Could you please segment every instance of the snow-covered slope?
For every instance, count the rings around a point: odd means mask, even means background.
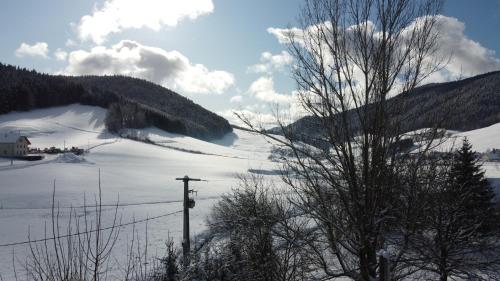
[[[485,152],[489,149],[500,149],[500,123],[498,123],[487,127],[465,132],[453,132],[451,136],[451,141],[455,141],[455,145],[458,143],[460,146],[462,138],[467,137],[469,141],[473,144],[473,149],[478,152]]]
[[[134,135],[154,141],[157,145],[120,138],[107,132],[104,127],[105,110],[96,107],[72,105],[0,116],[0,130],[15,130],[27,135],[33,147],[43,148],[54,146],[61,148],[75,146],[91,150],[81,158],[67,155],[49,156],[44,160],[36,162],[15,161],[11,167],[10,160],[0,159],[0,244],[27,240],[29,226],[32,239],[43,237],[44,222],[49,220],[52,192],[55,180],[56,199],[61,206],[80,206],[84,204],[84,193],[88,201],[98,192],[99,171],[104,204],[113,204],[119,199],[120,204],[129,206],[119,207],[123,222],[159,215],[181,209],[183,183],[174,179],[186,175],[204,179],[209,182],[195,182],[190,186],[198,191],[196,206],[191,212],[193,234],[204,230],[204,219],[212,205],[219,196],[237,185],[236,174],[245,173],[250,169],[270,170],[277,169],[276,164],[268,160],[271,144],[261,137],[237,129],[222,139],[211,143],[180,135],[167,133],[155,128],[131,131]],[[162,247],[168,234],[178,240],[182,234],[182,213],[149,222],[148,228],[149,240],[153,246]],[[0,274],[9,271],[12,249],[0,248]],[[15,251],[22,257],[25,246],[17,246]],[[135,203],[150,203],[159,201],[172,201],[168,203],[135,205]],[[112,216],[112,207],[106,213]]]
[[[9,130],[17,131],[27,135],[35,147],[47,147],[54,146],[63,147],[65,139],[67,141],[66,146],[87,146],[91,140],[91,146],[101,142],[107,137],[104,130],[104,118],[107,110],[97,107],[93,107],[78,105],[73,105],[64,107],[57,107],[46,109],[35,110],[27,112],[16,112],[5,115],[0,115],[0,131]]]

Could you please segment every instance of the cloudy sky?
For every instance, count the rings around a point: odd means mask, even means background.
[[[0,12],[0,62],[36,69],[41,72],[72,75],[89,74],[120,74],[143,78],[165,86],[230,119],[235,109],[266,122],[270,108],[277,104],[287,107],[293,100],[294,85],[288,70],[293,60],[280,39],[281,31],[286,28],[295,26],[301,0],[44,0],[2,0]],[[432,77],[435,82],[446,81],[500,69],[500,0],[448,0],[440,20],[443,36],[439,39],[445,53],[454,55],[446,68]]]

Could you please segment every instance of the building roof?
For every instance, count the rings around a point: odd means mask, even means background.
[[[23,136],[17,133],[9,132],[0,132],[0,143],[14,143],[18,142],[20,138],[24,138],[28,144],[31,144],[26,136]]]

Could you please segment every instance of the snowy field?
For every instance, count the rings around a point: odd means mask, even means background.
[[[121,138],[106,132],[104,125],[105,110],[100,108],[78,105],[23,112],[0,116],[0,130],[17,130],[28,137],[34,147],[43,148],[53,146],[63,148],[77,146],[91,151],[82,158],[70,155],[48,156],[43,160],[34,162],[14,161],[12,167],[9,159],[0,159],[0,245],[27,240],[29,228],[32,239],[43,238],[44,224],[50,224],[50,210],[54,180],[56,189],[56,200],[61,207],[83,206],[85,194],[88,204],[93,204],[94,197],[98,190],[98,175],[101,171],[102,200],[104,205],[119,203],[124,206],[119,208],[123,223],[161,215],[182,210],[183,183],[174,179],[185,175],[206,180],[208,182],[192,182],[189,187],[198,190],[195,209],[191,209],[191,234],[195,235],[205,229],[204,222],[210,208],[219,196],[237,185],[236,174],[246,173],[250,169],[275,170],[277,165],[267,159],[272,145],[261,137],[237,129],[222,139],[212,142],[206,142],[179,135],[167,133],[153,128],[134,132],[139,136],[148,138],[160,145],[153,145]],[[148,222],[148,241],[152,249],[157,248],[160,256],[168,234],[179,242],[182,235],[182,213]],[[0,247],[0,275],[9,276],[11,272],[13,250],[18,260],[23,261],[27,249],[26,245],[10,247]],[[120,239],[123,244],[131,237],[131,227],[125,227],[121,231]],[[105,215],[108,223],[114,212],[114,207],[106,207]],[[136,225],[139,235],[145,235],[145,223]],[[139,205],[135,203],[152,203]]]
[[[0,245],[28,240],[28,229],[32,239],[44,238],[44,225],[50,223],[52,192],[55,180],[56,201],[63,209],[63,221],[68,217],[64,208],[84,205],[84,195],[88,204],[94,204],[93,199],[98,190],[98,176],[100,170],[102,191],[102,200],[104,205],[120,203],[119,211],[122,223],[163,215],[182,210],[182,183],[174,178],[186,175],[207,180],[207,182],[192,182],[190,187],[198,190],[195,209],[191,209],[191,234],[195,235],[205,229],[204,220],[212,206],[221,195],[237,185],[236,175],[246,173],[249,169],[271,171],[278,169],[277,164],[268,160],[272,146],[263,138],[238,129],[221,139],[210,143],[192,138],[164,132],[154,128],[130,132],[138,137],[150,139],[158,145],[153,145],[121,138],[106,132],[104,125],[105,110],[97,107],[72,105],[21,113],[13,113],[0,116],[0,130],[18,130],[32,142],[31,147],[68,147],[77,146],[91,151],[83,157],[75,157],[71,155],[47,156],[44,160],[35,162],[15,161],[12,166],[10,160],[0,158]],[[182,212],[147,222],[149,249],[158,249],[153,255],[162,255],[167,234],[179,242],[182,235]],[[490,148],[500,148],[500,123],[483,129],[454,134],[458,137],[468,136],[476,150],[485,151]],[[20,263],[26,258],[27,245],[0,247],[0,273],[6,281],[11,279],[13,252]],[[500,163],[485,163],[486,174],[496,185],[500,186]],[[131,235],[132,228],[129,226],[122,228],[115,255],[123,255],[123,249]],[[105,227],[110,221],[114,212],[114,207],[105,207]],[[146,225],[142,223],[135,226],[140,235],[144,236]],[[273,175],[268,178],[277,179]]]

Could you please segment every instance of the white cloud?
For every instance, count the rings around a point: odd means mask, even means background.
[[[290,38],[299,39],[300,39],[303,33],[303,30],[299,28],[292,28],[288,29],[276,28],[271,27],[267,29],[267,32],[273,35],[277,38],[278,42],[282,44],[289,44],[290,42]]]
[[[296,92],[292,93],[293,101],[289,104],[282,106],[270,107],[269,104],[256,103],[237,109],[230,109],[223,111],[217,113],[227,119],[231,124],[244,125],[244,123],[236,116],[239,115],[248,120],[253,124],[257,126],[261,126],[265,128],[269,128],[274,127],[278,124],[277,120],[282,123],[289,124],[305,116],[307,112],[303,109],[298,101],[298,97]]]
[[[236,95],[232,97],[231,96],[230,102],[233,103],[241,103],[243,99],[243,96],[241,95]]]
[[[131,29],[148,28],[157,31],[164,26],[172,27],[177,25],[182,19],[189,19],[193,20],[200,16],[213,12],[214,8],[212,0],[110,0],[106,0],[100,8],[94,7],[92,14],[83,16],[76,28],[78,35],[81,40],[90,40],[101,45],[109,34],[121,32],[122,30]]]
[[[439,50],[431,60],[438,60],[444,58],[450,57],[450,60],[443,70],[437,72],[425,82],[440,82],[449,81],[472,76],[495,70],[500,70],[500,60],[494,51],[486,48],[479,43],[467,37],[465,33],[465,24],[454,17],[438,16],[437,26],[439,31],[438,44],[441,46]]]
[[[265,76],[258,79],[252,83],[247,92],[249,95],[254,97],[258,100],[267,104],[257,103],[245,108],[246,111],[250,111],[256,113],[251,116],[263,115],[259,113],[254,112],[259,111],[266,109],[271,109],[279,113],[281,121],[287,122],[291,120],[295,120],[308,114],[304,109],[300,100],[300,96],[310,94],[308,93],[299,94],[297,91],[293,91],[289,94],[278,93],[274,88],[274,79],[270,76]]]
[[[269,52],[262,52],[260,60],[261,63],[253,65],[248,68],[248,71],[256,73],[271,73],[274,71],[280,71],[284,70],[286,66],[290,65],[293,61],[293,57],[286,51],[282,51],[281,53],[274,55]]]
[[[17,50],[16,48],[15,55],[19,57],[24,57],[28,56],[33,57],[37,57],[48,58],[49,48],[48,49],[48,44],[45,42],[38,42],[32,45],[23,42]]]
[[[236,110],[227,110],[217,113],[228,120],[233,124],[244,125],[234,113],[242,115],[254,124],[268,128],[273,127],[277,125],[277,115],[281,123],[290,123],[306,115],[307,112],[303,109],[300,101],[298,92],[294,91],[289,94],[278,93],[274,88],[274,79],[270,76],[263,76],[253,82],[245,94],[255,98],[258,102],[250,104],[246,102],[244,107]],[[240,103],[244,96],[238,95],[231,98],[231,102],[235,102]]]
[[[439,47],[438,52],[427,61],[431,64],[450,57],[449,63],[442,69],[426,79],[423,83],[450,81],[500,69],[500,60],[493,50],[487,49],[478,42],[474,41],[466,36],[464,23],[455,18],[439,15],[437,15],[437,25],[436,25],[439,35],[437,43]],[[279,43],[284,44],[290,44],[290,35],[300,44],[304,35],[303,29],[295,28],[285,29],[272,27],[267,29],[269,33],[275,36]],[[414,25],[419,23],[419,17],[405,29],[410,31]],[[371,30],[376,28],[370,21],[366,26]],[[347,27],[348,31],[354,27]],[[376,31],[374,37],[378,36]],[[330,24],[325,21],[325,25]]]
[[[262,126],[265,128],[270,128],[276,126],[276,117],[269,113],[265,113],[254,111],[247,109],[228,109],[228,110],[217,112],[217,114],[223,117],[228,120],[232,124],[242,126],[246,126],[244,122],[239,119],[237,115],[239,115],[248,120],[253,124],[257,126]]]
[[[101,46],[93,47],[90,51],[79,50],[71,52],[68,58],[68,66],[61,72],[70,75],[83,75],[87,74],[96,75],[106,75],[117,74],[131,76],[145,79],[165,86],[175,90],[188,93],[211,94],[220,94],[230,87],[234,85],[234,76],[230,73],[218,70],[210,70],[202,64],[193,64],[183,55],[177,51],[167,51],[160,48],[141,45],[137,42],[128,40],[124,40],[108,48]]]
[[[65,61],[67,58],[68,54],[67,52],[62,50],[58,48],[54,53],[54,58],[55,56],[56,60],[61,61]]]
[[[256,98],[262,101],[267,102],[275,103],[288,104],[292,101],[292,97],[288,95],[282,94],[275,91],[274,86],[274,82],[272,77],[261,77],[253,82],[249,88],[248,93],[252,95]]]
[[[73,47],[77,45],[75,41],[71,39],[67,39],[65,43],[65,46],[68,47]]]

